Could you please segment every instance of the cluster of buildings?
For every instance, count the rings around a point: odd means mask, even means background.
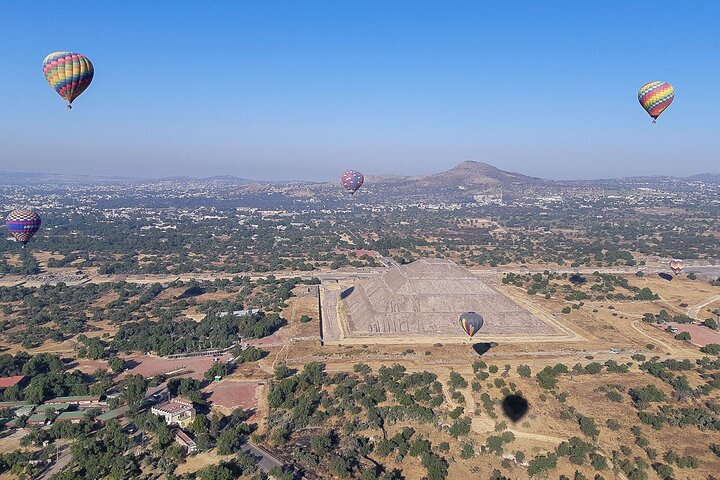
[[[183,430],[195,417],[196,413],[193,403],[189,400],[181,397],[179,397],[158,405],[151,407],[151,413],[162,417],[167,425],[176,427],[173,431],[175,441],[189,453],[194,453],[197,449],[197,445],[187,432]]]
[[[96,423],[104,424],[113,419],[121,419],[130,409],[126,406],[107,410],[107,403],[101,396],[95,395],[62,396],[47,400],[40,404],[33,404],[27,401],[12,401],[0,402],[0,428],[46,427],[58,422],[79,423],[91,413],[97,413],[98,409],[106,410],[93,418]],[[187,432],[183,430],[196,417],[196,411],[192,401],[182,397],[167,400],[166,392],[148,396],[155,401],[162,401],[150,407],[151,413],[162,418],[167,425],[175,427],[173,431],[176,442],[186,449],[189,454],[197,451],[197,445]],[[21,388],[27,384],[27,377],[20,375],[9,377],[0,377],[0,393],[10,387],[16,386]],[[111,398],[119,394],[112,394],[107,397]]]
[[[26,401],[12,401],[0,402],[0,409],[5,415],[0,420],[0,426],[7,428],[20,428],[26,426],[43,426],[57,422],[68,421],[72,423],[78,423],[84,419],[90,409],[106,407],[107,403],[100,400],[100,396],[92,395],[71,396],[59,397],[47,400],[40,404],[32,404]],[[5,377],[0,379],[0,389],[8,388],[1,386],[10,384],[16,377]],[[115,416],[107,414],[112,412],[108,412],[95,418],[99,422],[107,421]]]

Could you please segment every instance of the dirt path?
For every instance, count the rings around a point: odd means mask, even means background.
[[[715,302],[720,301],[720,294],[708,298],[697,304],[693,306],[688,309],[688,315],[692,318],[697,320],[701,320],[699,317],[700,311],[707,305]]]
[[[648,338],[654,342],[658,343],[667,349],[672,353],[676,351],[676,349],[667,344],[660,340],[659,340],[638,328],[637,324],[637,320],[631,323],[632,328],[642,335]]]
[[[558,445],[563,442],[567,440],[567,438],[563,438],[552,436],[540,434],[535,434],[527,432],[524,432],[512,429],[507,430],[511,432],[518,438],[523,438],[536,441],[554,444],[554,445]]]
[[[477,433],[483,433],[493,432],[495,428],[495,422],[484,414],[476,415],[476,403],[471,390],[468,388],[462,389],[458,389],[463,395],[465,399],[465,405],[459,405],[452,399],[449,387],[445,381],[441,381],[444,396],[449,408],[453,409],[459,406],[465,407],[465,414],[471,415],[472,419],[471,428]],[[506,429],[511,432],[518,438],[523,438],[540,442],[558,445],[568,439],[554,436],[526,432],[513,429]]]
[[[555,437],[555,436],[533,433],[512,429],[505,429],[514,434],[516,438],[522,438],[539,442],[551,444],[555,446],[567,440],[567,438]],[[495,424],[493,420],[488,417],[484,414],[473,416],[471,426],[474,432],[484,434],[494,432],[495,428]]]

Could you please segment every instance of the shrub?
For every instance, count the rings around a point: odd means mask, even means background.
[[[691,341],[691,336],[689,332],[681,332],[674,336],[674,338],[677,340],[684,341]]]
[[[718,330],[720,328],[715,320],[711,318],[710,318],[703,320],[702,325],[714,330]]]
[[[621,403],[623,400],[622,395],[615,390],[610,390],[606,395],[608,399],[614,402]]]
[[[553,453],[549,453],[546,455],[539,455],[530,460],[527,470],[529,476],[533,477],[537,475],[545,475],[552,469],[556,468],[557,464],[557,455]]]
[[[596,439],[600,432],[599,431],[593,419],[589,417],[579,416],[578,418],[578,422],[580,426],[580,430],[587,436]]]
[[[591,464],[595,470],[602,470],[606,469],[608,465],[607,463],[607,459],[603,456],[599,454],[595,453],[591,453]]]

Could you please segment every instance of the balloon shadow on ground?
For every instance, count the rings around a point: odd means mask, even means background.
[[[502,408],[506,416],[514,423],[515,423],[524,417],[527,413],[529,409],[529,403],[525,398],[519,395],[510,395],[505,397],[502,403]]]
[[[355,287],[354,286],[345,290],[340,293],[340,299],[345,299],[353,292]]]
[[[473,344],[473,349],[477,354],[481,356],[486,353],[492,348],[497,346],[497,342],[486,342],[482,343],[479,343]]]
[[[663,279],[668,281],[672,281],[673,279],[672,275],[662,272],[657,274],[659,275],[658,276]]]

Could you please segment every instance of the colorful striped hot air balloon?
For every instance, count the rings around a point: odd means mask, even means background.
[[[670,268],[675,275],[677,275],[684,270],[684,261],[681,259],[672,259],[670,262]]]
[[[353,170],[347,170],[342,174],[341,179],[342,184],[345,189],[349,191],[353,194],[362,186],[364,182],[364,178],[363,174],[357,171]]]
[[[642,86],[639,90],[638,95],[638,99],[641,105],[653,119],[652,123],[656,123],[656,120],[664,110],[668,108],[673,101],[675,92],[673,86],[667,82],[657,81],[653,81]]]
[[[7,217],[6,224],[8,230],[18,242],[21,242],[24,247],[35,234],[39,229],[41,225],[41,220],[39,216],[35,211],[28,209],[19,209],[11,212]]]
[[[59,52],[54,52],[46,56],[43,63],[43,71],[47,80],[55,91],[68,102],[68,109],[72,108],[72,103],[79,95],[85,91],[92,81],[94,74],[94,67],[88,58],[81,54],[63,51]]]
[[[481,329],[484,323],[483,317],[475,312],[472,311],[464,313],[460,316],[460,324],[464,331],[471,337]]]

